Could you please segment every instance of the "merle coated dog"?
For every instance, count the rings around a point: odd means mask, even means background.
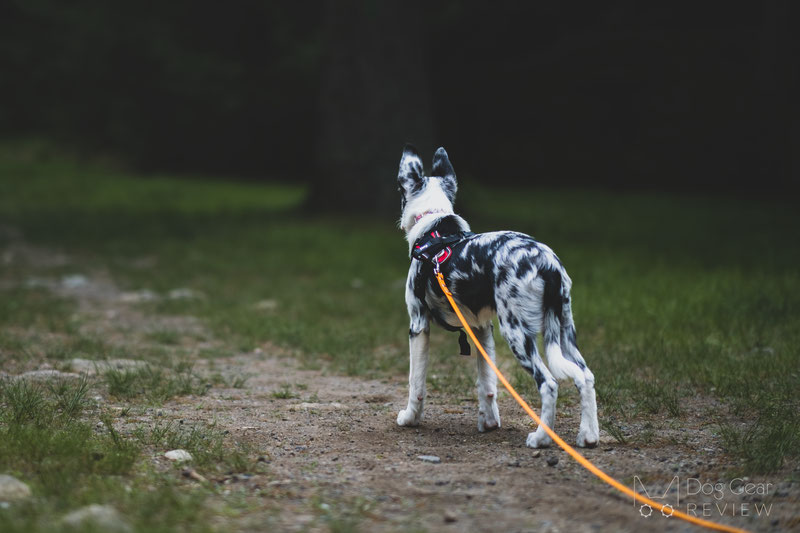
[[[558,387],[556,380],[571,378],[581,395],[581,421],[576,441],[579,446],[590,447],[597,445],[599,434],[593,375],[578,350],[570,300],[571,281],[560,261],[550,248],[525,234],[507,231],[472,234],[466,221],[452,211],[458,184],[446,150],[439,148],[433,157],[432,176],[424,176],[421,158],[413,146],[406,145],[400,162],[398,179],[402,200],[401,228],[405,231],[412,258],[406,286],[406,301],[410,319],[409,341],[410,347],[409,396],[407,407],[398,413],[397,424],[401,426],[417,426],[422,418],[426,389],[430,324],[431,320],[451,331],[461,326],[434,277],[434,263],[438,266],[464,316],[491,358],[495,357],[492,320],[497,315],[501,332],[519,362],[534,378],[542,399],[541,419],[553,428]],[[477,359],[479,407],[478,430],[483,432],[501,427],[497,399],[497,378],[480,355]],[[528,435],[526,443],[531,448],[547,447],[552,441],[540,426]],[[542,332],[549,368],[544,363],[537,349],[537,335]]]

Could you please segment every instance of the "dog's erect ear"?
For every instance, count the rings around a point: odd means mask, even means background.
[[[410,144],[406,144],[404,148],[399,167],[398,176],[398,181],[399,185],[406,196],[417,192],[422,186],[424,179],[422,161],[415,147]]]
[[[445,178],[452,175],[455,179],[455,173],[451,164],[447,153],[443,147],[439,147],[434,154],[433,162],[432,175]]]
[[[439,147],[434,154],[433,162],[432,175],[437,176],[442,178],[442,186],[444,191],[451,203],[454,202],[457,190],[457,183],[455,173],[447,153],[443,147]]]

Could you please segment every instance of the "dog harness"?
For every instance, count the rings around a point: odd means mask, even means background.
[[[454,247],[461,245],[475,235],[473,232],[462,231],[451,235],[441,236],[438,231],[428,231],[414,243],[411,254],[413,258],[432,265],[437,273],[440,266],[452,257]],[[463,328],[451,326],[445,323],[439,324],[448,331],[459,332],[459,339],[460,355],[471,356],[470,346]]]
[[[463,231],[455,234],[445,236],[441,236],[438,231],[427,232],[414,243],[411,254],[413,258],[433,264],[441,265],[449,259],[452,255],[452,248],[464,242],[475,235],[473,232],[467,232]]]

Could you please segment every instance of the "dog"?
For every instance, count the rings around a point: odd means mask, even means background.
[[[424,175],[421,157],[413,146],[405,145],[400,162],[398,176],[398,189],[402,197],[400,227],[405,233],[412,259],[406,285],[405,298],[410,319],[409,338],[410,359],[408,404],[397,416],[398,426],[416,426],[422,421],[425,398],[431,320],[449,331],[462,327],[435,279],[434,267],[441,271],[454,298],[471,328],[494,362],[495,356],[492,320],[497,316],[501,333],[521,365],[533,376],[542,399],[541,419],[553,429],[558,388],[557,379],[572,379],[580,394],[581,420],[576,442],[581,447],[597,446],[599,435],[594,377],[578,349],[570,299],[571,280],[555,253],[547,246],[522,233],[506,231],[472,234],[468,223],[452,211],[457,189],[456,175],[445,148],[438,148],[434,155],[431,176]],[[481,433],[501,427],[497,401],[497,377],[480,355],[477,362],[479,410],[477,426]],[[532,448],[548,447],[553,442],[541,426],[527,436],[526,445]],[[544,364],[537,349],[537,335],[542,332],[548,365]]]

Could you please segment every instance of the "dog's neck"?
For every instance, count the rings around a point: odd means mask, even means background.
[[[406,233],[406,238],[409,245],[409,255],[411,255],[411,251],[415,242],[425,233],[431,230],[438,224],[441,219],[448,217],[452,217],[459,228],[458,231],[470,231],[470,225],[462,218],[451,211],[439,210],[430,210],[415,216],[415,222]]]
[[[439,214],[439,215],[452,214],[452,211],[446,211],[442,209],[431,209],[419,214],[414,216],[414,225],[416,225],[420,220],[426,216],[430,215]]]

